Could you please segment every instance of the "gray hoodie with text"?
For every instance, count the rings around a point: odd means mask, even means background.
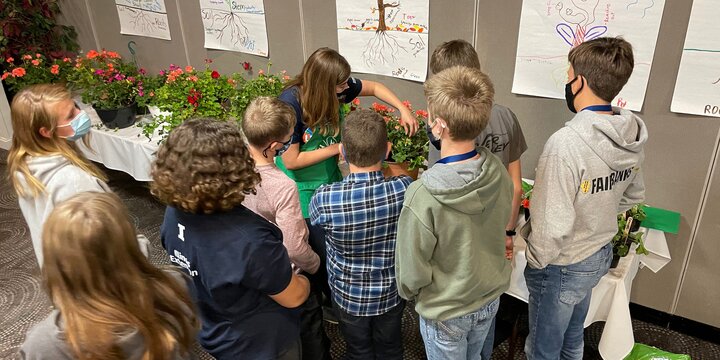
[[[614,108],[615,115],[604,115],[589,111],[582,111],[549,138],[540,157],[536,172],[536,181],[530,202],[531,222],[532,229],[528,241],[527,255],[528,265],[533,268],[543,268],[550,264],[557,265],[567,265],[576,263],[587,258],[609,242],[617,231],[617,214],[644,200],[644,186],[642,168],[644,157],[644,146],[648,137],[647,128],[641,119],[628,110]]]

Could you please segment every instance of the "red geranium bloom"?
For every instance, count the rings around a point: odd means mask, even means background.
[[[248,62],[243,62],[242,65],[244,69],[244,70],[248,71],[252,69],[252,67],[250,63]]]
[[[220,76],[219,72],[214,70],[213,72],[212,70],[211,77],[214,79],[218,79]]]

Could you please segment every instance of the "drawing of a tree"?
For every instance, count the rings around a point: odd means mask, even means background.
[[[407,53],[407,49],[399,44],[395,36],[389,33],[386,23],[386,8],[396,8],[400,6],[400,2],[386,3],[383,0],[377,0],[377,8],[372,9],[373,15],[377,9],[378,17],[378,25],[374,37],[368,41],[362,55],[366,65],[371,66],[377,63],[384,64],[397,61],[397,57],[401,50]]]

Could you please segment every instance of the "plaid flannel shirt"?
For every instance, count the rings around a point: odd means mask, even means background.
[[[398,220],[403,204],[405,192],[412,179],[406,176],[385,179],[380,171],[366,173],[352,173],[341,182],[321,186],[312,198],[309,209],[312,224],[321,226],[326,233],[328,281],[332,291],[334,301],[346,312],[355,316],[373,316],[383,314],[399,304],[400,300],[397,291],[395,275],[395,248]]]

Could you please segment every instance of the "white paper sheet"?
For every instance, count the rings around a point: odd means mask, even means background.
[[[263,0],[200,0],[201,14],[205,32],[205,48],[235,51],[268,57],[269,52]]]
[[[567,54],[575,46],[585,41],[604,36],[621,36],[633,45],[635,66],[632,76],[619,95],[613,101],[613,105],[636,111],[641,110],[643,104],[664,6],[666,0],[523,0],[515,70],[512,93],[563,99],[568,67]]]
[[[429,0],[336,0],[339,51],[348,61],[354,72],[377,74],[421,82],[425,80],[427,75],[429,22]],[[381,14],[384,14],[384,29],[380,20]]]
[[[717,117],[720,117],[720,36],[720,0],[694,0],[693,3],[681,61],[670,111],[676,112]]]
[[[121,27],[121,34],[143,36],[169,40],[171,39],[166,10],[164,0],[115,0],[117,10]]]

